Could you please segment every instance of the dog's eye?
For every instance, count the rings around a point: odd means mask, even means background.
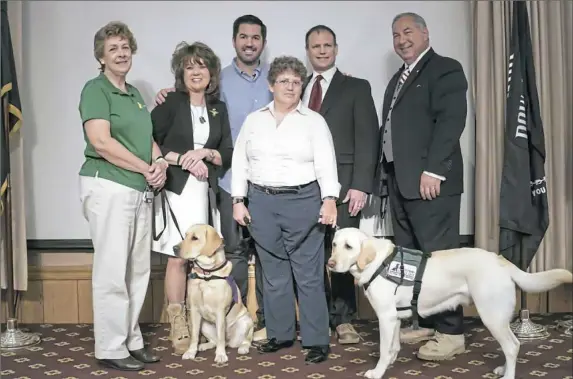
[[[198,240],[197,236],[192,236],[191,239],[193,241],[197,241]]]
[[[352,249],[352,247],[347,243],[346,242],[344,248],[348,250]]]

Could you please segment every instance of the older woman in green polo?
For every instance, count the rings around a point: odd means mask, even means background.
[[[132,56],[136,53],[137,43],[128,26],[120,22],[110,22],[97,31],[94,40],[94,55],[100,65],[101,74],[86,83],[82,90],[79,107],[86,145],[84,162],[80,171],[80,193],[84,216],[88,221],[94,248],[92,281],[95,348],[95,356],[102,365],[123,371],[138,371],[143,369],[145,363],[156,363],[160,359],[144,349],[144,344],[138,321],[149,283],[151,244],[151,203],[153,191],[162,187],[166,179],[167,162],[162,158],[159,148],[153,140],[151,116],[137,88],[126,82],[126,76],[132,66]]]

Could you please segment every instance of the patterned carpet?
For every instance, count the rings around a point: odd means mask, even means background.
[[[23,350],[2,352],[0,371],[2,378],[10,379],[68,378],[160,378],[164,379],[185,378],[218,379],[281,379],[286,378],[337,379],[361,377],[366,370],[374,367],[378,357],[378,334],[375,321],[355,324],[364,339],[359,345],[339,346],[333,338],[330,360],[318,365],[305,365],[303,361],[304,352],[298,343],[293,347],[275,354],[261,355],[253,349],[248,356],[237,356],[236,351],[228,349],[229,363],[223,366],[213,363],[214,351],[201,353],[195,361],[182,361],[180,356],[171,355],[166,324],[144,325],[145,336],[156,353],[162,357],[162,362],[148,366],[147,370],[137,373],[116,372],[99,367],[93,360],[93,337],[91,325],[28,325],[30,331],[41,333],[43,339],[40,344]],[[397,361],[386,373],[385,379],[403,379],[412,377],[439,379],[493,379],[497,378],[491,371],[502,362],[502,356],[497,343],[477,319],[467,319],[467,352],[456,358],[442,363],[421,362],[414,356],[416,345],[404,345]],[[562,319],[564,315],[547,315],[534,318],[535,322],[547,325],[552,335],[547,339],[522,345],[518,361],[517,378],[573,379],[573,341],[556,327],[556,322]]]

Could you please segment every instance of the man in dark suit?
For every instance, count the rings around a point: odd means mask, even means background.
[[[366,202],[368,194],[372,193],[377,157],[378,119],[369,81],[344,75],[336,68],[335,63],[338,48],[335,33],[327,26],[319,25],[310,29],[306,35],[306,47],[307,55],[314,72],[308,79],[303,95],[303,103],[323,116],[328,124],[333,138],[337,163],[339,181],[341,185],[340,197],[337,201],[339,227],[359,227],[360,213]],[[332,273],[328,292],[330,323],[332,328],[336,330],[339,344],[359,343],[359,335],[350,323],[357,310],[355,288],[353,278],[350,274],[340,274]],[[330,230],[326,237],[327,259],[330,253],[330,242],[334,231]]]
[[[467,81],[461,64],[454,59],[437,55],[430,46],[428,29],[423,18],[413,12],[397,15],[392,23],[394,47],[404,64],[391,80],[386,90],[383,103],[380,156],[377,172],[377,195],[382,196],[388,193],[395,243],[400,246],[417,249],[429,252],[459,247],[460,198],[463,191],[463,163],[459,139],[465,127],[467,112]],[[402,329],[400,337],[403,342],[415,342],[430,340],[418,350],[418,358],[428,360],[443,360],[465,351],[463,331],[463,308],[459,308],[420,321],[421,328],[415,330],[408,328]]]

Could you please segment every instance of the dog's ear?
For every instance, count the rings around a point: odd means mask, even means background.
[[[362,241],[360,253],[357,259],[356,263],[358,268],[362,271],[369,264],[373,261],[376,255],[376,251],[374,245],[368,240]]]
[[[204,227],[205,235],[205,243],[203,247],[200,252],[201,255],[208,256],[212,256],[220,247],[223,243],[222,239],[214,228],[209,226]]]

